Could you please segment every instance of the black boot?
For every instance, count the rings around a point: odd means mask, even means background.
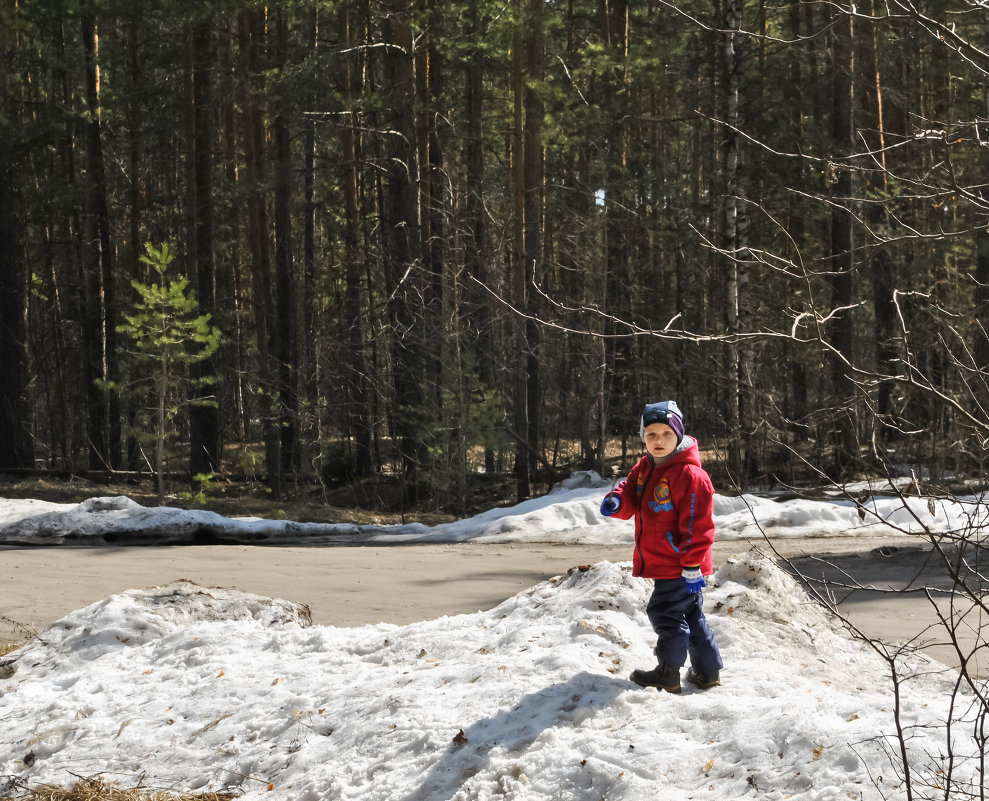
[[[702,689],[708,689],[712,687],[720,685],[720,674],[718,670],[710,674],[697,673],[692,667],[687,670],[686,681],[691,683]]]
[[[629,677],[631,681],[642,687],[653,687],[671,693],[680,693],[681,689],[680,678],[680,671],[678,667],[665,665],[661,662],[650,671],[634,670]]]

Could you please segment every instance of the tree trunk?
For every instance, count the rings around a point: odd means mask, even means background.
[[[299,416],[298,393],[298,350],[296,295],[291,235],[291,202],[292,182],[291,134],[287,115],[281,107],[275,111],[273,126],[273,156],[275,164],[274,203],[276,313],[275,318],[277,333],[276,345],[277,379],[279,395],[280,467],[283,476],[296,476],[301,466],[301,456],[298,442]],[[273,11],[274,38],[277,64],[282,68],[286,66],[288,54],[288,24],[286,12],[280,7]]]
[[[461,317],[462,273],[449,243],[453,232],[448,220],[453,218],[450,178],[445,162],[444,124],[446,63],[438,43],[444,40],[448,17],[442,3],[435,0],[419,0],[418,19],[424,20],[425,30],[416,53],[417,104],[419,108],[417,135],[420,197],[420,236],[425,288],[425,342],[436,344],[423,350],[425,375],[435,377],[423,389],[427,409],[433,409],[431,428],[427,433],[432,450],[429,468],[433,474],[434,502],[464,513],[467,501],[467,442],[470,414],[470,397],[465,379]],[[446,476],[437,483],[436,474]]]
[[[277,382],[274,368],[273,339],[277,334],[274,329],[273,293],[271,283],[271,257],[268,242],[269,229],[267,204],[263,188],[265,173],[265,125],[254,82],[265,66],[262,56],[265,34],[263,11],[253,10],[242,14],[239,25],[243,118],[248,229],[247,236],[250,248],[251,278],[259,379],[262,391],[259,395],[259,408],[265,452],[265,469],[267,485],[276,498],[281,497],[281,438],[276,417]]]
[[[468,32],[471,48],[465,76],[467,105],[466,134],[466,186],[465,217],[463,225],[464,251],[465,294],[468,298],[464,318],[468,323],[467,328],[474,336],[470,344],[477,367],[479,380],[484,391],[497,387],[496,360],[492,357],[495,352],[489,293],[484,289],[490,279],[486,246],[484,137],[483,30],[477,2],[468,7]],[[495,453],[489,442],[484,442],[484,463],[486,472],[493,473],[495,469]]]
[[[525,435],[529,475],[535,470],[540,454],[540,433],[541,375],[540,346],[542,327],[537,321],[540,305],[540,295],[535,288],[541,283],[543,270],[543,213],[544,169],[542,124],[544,113],[544,105],[540,94],[544,73],[544,34],[545,0],[530,0],[530,13],[526,29],[525,58],[526,63],[524,153],[524,259],[526,327],[525,335],[526,383],[525,393],[526,419]]]
[[[859,50],[856,62],[859,69],[859,84],[858,95],[861,99],[863,140],[873,156],[869,162],[880,167],[867,174],[865,188],[869,196],[863,214],[873,236],[880,239],[889,235],[889,225],[887,209],[888,185],[886,171],[886,124],[883,107],[882,82],[879,66],[876,24],[862,20],[861,30],[856,38]],[[894,296],[896,274],[890,245],[879,241],[869,250],[864,267],[870,278],[875,324],[875,355],[878,373],[883,376],[892,376],[898,373],[897,318]],[[889,423],[892,412],[892,381],[880,380],[876,392],[876,407],[879,426],[880,444],[885,441],[885,423]]]
[[[85,61],[85,97],[89,120],[83,124],[87,179],[83,225],[84,270],[86,278],[86,355],[88,415],[89,462],[91,469],[114,469],[120,466],[121,438],[119,397],[113,386],[119,377],[116,343],[117,310],[106,179],[102,142],[97,28],[94,16],[85,12],[81,17],[81,23]]]
[[[319,399],[319,379],[320,373],[316,310],[318,299],[316,256],[316,221],[317,211],[315,199],[316,164],[316,120],[304,119],[303,124],[303,207],[302,290],[301,307],[302,321],[299,346],[299,378],[300,404],[310,408],[316,406]],[[306,10],[307,45],[312,59],[319,59],[320,13],[316,6]],[[321,438],[319,422],[307,422],[304,427],[300,418],[299,440],[317,441]],[[310,108],[315,108],[318,101],[318,91],[312,86],[307,98]]]
[[[159,505],[164,505],[166,486],[166,458],[167,410],[166,403],[168,383],[169,365],[167,356],[162,352],[160,363],[161,370],[157,390],[157,413],[155,459],[156,484],[157,484]]]
[[[385,39],[389,46],[383,58],[383,75],[387,98],[384,111],[386,136],[382,210],[382,224],[385,276],[391,332],[392,360],[395,394],[394,435],[397,440],[407,502],[413,501],[418,493],[423,455],[416,417],[422,413],[423,396],[421,387],[424,314],[416,177],[418,173],[416,162],[415,87],[413,72],[413,40],[408,5],[394,0],[389,2],[384,23]]]
[[[360,247],[361,223],[358,175],[358,140],[355,97],[359,89],[352,50],[356,43],[351,9],[345,3],[338,11],[338,26],[339,46],[346,52],[342,57],[338,85],[346,117],[340,129],[341,173],[340,181],[343,200],[343,234],[347,317],[344,322],[347,333],[346,362],[344,366],[346,395],[345,406],[346,429],[352,438],[354,447],[351,472],[357,477],[365,477],[372,473],[370,382],[365,345],[366,337],[364,314],[366,295],[364,288],[364,263]]]
[[[515,15],[512,52],[512,74],[513,122],[511,143],[512,241],[510,252],[510,295],[513,306],[521,312],[527,309],[528,288],[527,283],[528,271],[526,244],[527,222],[527,167],[526,163],[528,138],[526,111],[526,85],[528,77],[531,29],[524,0],[516,0],[514,7]],[[515,315],[512,322],[512,347],[515,357],[515,373],[513,380],[513,433],[515,441],[515,470],[517,499],[521,501],[531,495],[530,409],[529,404],[531,380],[529,371],[532,353],[528,337],[530,330],[523,317]]]
[[[627,0],[605,0],[599,7],[599,32],[606,51],[615,65],[603,78],[600,90],[607,103],[608,125],[606,184],[604,193],[605,225],[605,258],[606,272],[604,307],[606,311],[604,350],[605,390],[601,411],[602,427],[607,432],[610,421],[617,417],[618,429],[626,432],[633,426],[644,399],[633,397],[633,357],[630,340],[615,338],[617,329],[614,320],[631,320],[628,232],[631,226],[630,201],[627,185],[630,178],[627,161],[627,129],[629,117],[629,87],[626,73],[629,44],[629,5]]]
[[[980,373],[980,380],[972,383],[975,388],[974,392],[983,410],[989,409],[989,231],[983,229],[976,233],[975,294],[975,313],[979,329],[975,335],[974,355],[976,366]],[[983,202],[989,204],[989,192],[983,191],[981,195]],[[986,419],[984,410],[982,420]]]
[[[831,358],[831,374],[834,400],[835,450],[834,466],[837,477],[848,475],[855,457],[858,440],[854,410],[855,385],[843,359],[853,360],[853,321],[850,308],[853,299],[852,220],[850,208],[852,187],[851,170],[844,164],[854,148],[852,113],[852,16],[838,8],[834,13],[831,43],[832,95],[831,142],[836,173],[831,190],[831,233],[830,256],[832,320],[828,331],[831,345],[835,352]]]
[[[435,379],[422,389],[427,403],[439,411],[443,405],[443,372],[450,359],[451,344],[442,307],[450,266],[446,258],[446,228],[444,214],[449,210],[449,201],[445,187],[448,179],[444,172],[443,153],[437,130],[436,119],[441,109],[443,74],[435,41],[441,37],[442,18],[433,0],[417,0],[416,18],[424,21],[424,32],[418,39],[414,56],[416,115],[416,138],[419,197],[419,250],[422,260],[422,279],[424,295],[424,340],[437,346],[423,349],[423,372]],[[447,425],[445,419],[440,425],[445,429]]]
[[[142,251],[142,216],[143,206],[141,173],[143,145],[141,125],[143,115],[138,103],[130,103],[126,108],[127,132],[127,157],[128,167],[127,202],[129,239],[122,274],[132,280],[140,280],[140,258]],[[140,34],[137,17],[126,21],[127,75],[127,87],[135,98],[142,87],[142,60],[139,48]],[[124,441],[124,463],[129,470],[137,472],[142,468],[140,443],[136,431],[137,410],[134,400],[128,400],[122,414],[127,421],[128,433]]]
[[[3,367],[3,377],[0,383],[0,467],[23,468],[32,466],[33,458],[24,393],[26,382],[23,342],[23,329],[25,290],[21,255],[19,251],[13,189],[14,169],[11,159],[13,148],[13,132],[7,100],[7,67],[4,31],[0,31],[0,363]]]
[[[787,116],[787,143],[790,152],[798,152],[804,133],[800,96],[804,86],[803,47],[797,46],[788,49],[787,72],[789,79],[784,85],[784,104]],[[787,352],[787,384],[784,395],[784,413],[791,431],[796,435],[802,435],[805,430],[804,423],[809,411],[808,404],[806,362],[802,353],[794,349]],[[786,228],[795,242],[804,242],[806,229],[802,203],[798,192],[790,191],[787,196]],[[791,0],[788,9],[789,37],[794,41],[800,41],[802,34],[802,0]],[[793,188],[802,186],[804,166],[801,159],[793,159],[789,165],[788,180]],[[796,289],[793,305],[793,312],[804,311],[804,289]]]
[[[548,220],[556,219],[556,236],[558,243],[559,292],[573,302],[582,302],[589,296],[589,287],[598,286],[599,276],[586,269],[588,258],[586,247],[588,221],[596,213],[594,196],[581,184],[590,173],[589,147],[584,137],[577,137],[559,164],[561,173],[558,211],[546,215]],[[607,360],[604,354],[606,343],[603,338],[574,335],[565,338],[565,373],[568,382],[581,389],[574,393],[568,418],[580,445],[579,463],[583,469],[593,469],[605,476],[602,419],[602,411],[606,406],[603,399]],[[581,21],[571,1],[567,5],[567,47],[564,56],[568,63],[577,63],[581,56],[578,40]],[[594,329],[599,331],[603,328],[599,323]]]
[[[212,17],[197,23],[192,35],[193,53],[193,195],[193,260],[195,265],[198,313],[216,318],[216,272],[213,213],[214,201],[212,187],[214,131],[211,71],[213,67]],[[216,404],[213,382],[218,376],[217,358],[213,355],[192,364],[192,373],[196,403],[190,407],[190,472],[192,476],[213,474],[220,471],[221,451],[219,424],[219,410]]]
[[[726,115],[724,165],[724,236],[727,261],[726,300],[725,304],[727,329],[733,335],[740,335],[747,326],[743,318],[748,304],[746,255],[748,222],[746,194],[744,185],[746,168],[742,151],[742,131],[744,123],[743,77],[744,47],[747,37],[741,33],[744,0],[728,0],[725,7],[724,76],[724,106]],[[746,471],[743,461],[742,443],[748,440],[744,433],[744,404],[742,389],[746,383],[746,358],[743,345],[737,341],[729,343],[725,403],[725,423],[727,439],[727,464],[729,471],[741,481]]]
[[[71,326],[64,326],[57,334],[57,342],[65,342],[62,353],[72,353],[73,358],[64,360],[58,367],[59,372],[66,376],[65,384],[69,387],[63,393],[59,410],[65,417],[66,436],[64,465],[69,468],[74,467],[79,454],[85,451],[87,460],[91,453],[89,442],[88,388],[80,386],[67,377],[77,371],[85,378],[88,355],[86,330],[82,330],[78,339],[67,333]],[[64,244],[56,252],[52,273],[59,273],[58,262],[72,266],[61,273],[64,283],[65,319],[82,329],[86,326],[87,314],[83,237],[82,212],[81,203],[70,203],[66,214],[57,216],[53,236]],[[58,164],[51,174],[60,176],[67,192],[74,198],[82,195],[81,171],[77,169],[76,146],[78,131],[73,124],[65,124],[59,132],[57,148],[59,153]],[[58,99],[67,108],[72,106],[75,88],[70,79],[66,54],[66,29],[64,20],[56,27],[54,43],[59,65],[55,72]],[[78,409],[86,410],[86,414],[78,415]],[[69,414],[70,409],[77,410],[77,415]]]

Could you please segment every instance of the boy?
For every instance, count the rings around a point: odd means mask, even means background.
[[[639,685],[678,694],[681,690],[680,669],[689,654],[691,666],[685,679],[704,690],[720,684],[721,655],[703,612],[704,575],[713,573],[712,547],[715,535],[713,520],[713,487],[708,473],[702,468],[696,439],[684,435],[683,415],[674,400],[647,404],[640,420],[640,434],[647,451],[622,483],[606,495],[600,509],[603,515],[627,519],[635,516],[635,548],[633,558],[633,575],[654,579],[654,587],[646,612],[658,638],[655,651],[659,664],[651,670],[633,670],[629,679]]]

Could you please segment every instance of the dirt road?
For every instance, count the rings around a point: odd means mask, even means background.
[[[227,587],[308,604],[317,625],[354,626],[383,622],[398,624],[488,609],[530,586],[578,565],[602,561],[623,562],[631,559],[630,546],[612,546],[435,544],[410,546],[317,547],[313,548],[229,545],[153,547],[39,548],[0,548],[0,640],[15,639],[26,630],[38,632],[66,614],[122,590],[166,584],[179,578],[205,585]],[[893,537],[887,540],[847,538],[780,540],[774,545],[809,577],[827,573],[834,580],[842,580],[845,573],[874,585],[900,586],[916,576],[922,557],[909,538]],[[934,618],[932,607],[924,597],[861,591],[839,591],[840,608],[869,636],[898,639],[916,637]],[[765,542],[727,541],[716,544],[714,565],[753,546],[765,549]],[[954,658],[951,648],[932,646],[933,655],[947,662]]]

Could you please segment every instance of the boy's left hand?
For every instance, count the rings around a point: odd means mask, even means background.
[[[700,592],[706,583],[703,577],[699,566],[683,568],[682,577],[686,584],[689,592],[694,593]]]
[[[617,494],[609,493],[602,502],[600,509],[602,515],[609,517],[618,512],[621,506],[621,499]]]

